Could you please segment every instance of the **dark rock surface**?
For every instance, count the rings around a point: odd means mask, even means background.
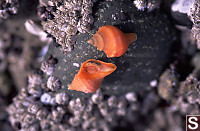
[[[171,51],[173,44],[173,40],[175,36],[172,26],[170,23],[168,18],[163,14],[159,12],[154,12],[150,13],[144,12],[138,12],[134,6],[129,5],[133,3],[129,0],[122,0],[115,2],[111,2],[107,1],[98,3],[98,4],[94,5],[94,9],[93,13],[95,21],[89,33],[83,34],[78,34],[76,43],[73,51],[68,53],[64,55],[59,48],[55,48],[52,43],[50,46],[48,52],[46,56],[46,61],[49,55],[52,55],[58,59],[58,63],[55,67],[54,73],[53,75],[57,76],[61,81],[63,89],[59,91],[65,90],[69,95],[74,96],[87,96],[91,94],[87,94],[75,91],[70,91],[67,89],[80,67],[77,67],[72,64],[77,63],[81,66],[83,62],[89,59],[96,59],[116,64],[117,70],[113,73],[105,78],[101,87],[100,87],[105,94],[114,94],[116,95],[123,94],[129,91],[134,91],[138,92],[144,90],[146,86],[148,86],[150,81],[158,78],[158,77],[167,65],[171,56]],[[120,28],[122,31],[127,33],[132,32],[137,34],[138,39],[133,43],[129,47],[127,51],[123,56],[116,58],[107,58],[104,52],[97,51],[97,49],[87,43],[87,42],[98,29],[100,27],[106,25],[114,25]],[[121,17],[125,15],[127,17]]]

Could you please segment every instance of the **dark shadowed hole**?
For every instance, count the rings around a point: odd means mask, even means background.
[[[18,130],[19,130],[21,129],[21,125],[18,121],[17,123],[16,121],[15,126],[17,129]]]

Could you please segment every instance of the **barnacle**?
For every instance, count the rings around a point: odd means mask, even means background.
[[[200,21],[200,0],[195,0],[191,8],[190,7],[190,12],[188,13],[190,18],[194,24],[198,24]]]
[[[50,76],[48,79],[47,84],[47,86],[50,90],[54,91],[58,90],[61,86],[61,84],[60,80],[56,77],[54,76]]]
[[[200,0],[195,0],[195,3],[194,1],[193,5],[190,9],[189,16],[192,22],[193,22],[193,26],[191,31],[192,31],[193,36],[197,41],[197,47],[200,48],[200,23],[199,25],[200,21]]]
[[[48,75],[52,75],[54,70],[54,65],[45,61],[41,64],[41,70]]]
[[[85,33],[89,31],[90,27],[90,26],[93,22],[92,9],[93,4],[92,0],[81,0],[65,1],[53,0],[49,0],[47,4],[49,5],[47,6],[42,6],[45,4],[41,4],[41,5],[38,9],[38,13],[42,20],[43,20],[42,24],[45,30],[54,37],[55,37],[57,43],[62,46],[62,50],[64,54],[68,51],[72,51],[74,45],[76,41],[76,35],[78,31],[81,33]]]
[[[5,1],[0,1],[0,22],[1,20],[1,19],[5,19],[9,17],[10,14],[17,14],[19,4],[18,0],[3,0]]]
[[[161,4],[162,0],[134,0],[133,3],[138,9],[138,10],[143,11],[146,9],[150,12],[151,11],[157,8],[159,8],[160,4]]]

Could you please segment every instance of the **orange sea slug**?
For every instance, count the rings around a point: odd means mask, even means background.
[[[108,57],[119,57],[125,53],[131,43],[135,41],[137,39],[137,35],[134,33],[124,33],[118,28],[115,26],[107,25],[105,26],[99,28],[99,29],[89,41],[88,39],[88,43],[93,45],[97,47],[97,49],[101,51],[103,50],[107,56]]]
[[[76,74],[74,79],[71,84],[68,88],[70,90],[83,91],[81,92],[87,93],[91,93],[96,91],[101,85],[104,77],[105,77],[115,71],[117,67],[116,68],[115,64],[102,62],[102,61],[92,59],[88,59],[90,60],[85,61],[82,65],[78,73]]]

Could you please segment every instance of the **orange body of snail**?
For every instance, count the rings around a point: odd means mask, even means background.
[[[73,80],[71,84],[68,88],[69,90],[73,90],[80,91],[86,93],[91,93],[96,91],[101,85],[104,77],[105,77],[110,74],[116,70],[116,68],[115,64],[102,62],[102,61],[91,59],[89,59],[82,64],[80,69],[78,73],[76,74],[74,79]]]
[[[104,26],[99,28],[99,29],[89,41],[88,39],[88,43],[93,45],[97,47],[97,49],[101,51],[103,50],[107,56],[108,57],[118,57],[124,54],[128,48],[130,44],[136,40],[137,39],[137,35],[134,33],[124,33],[118,28],[115,26],[108,25]]]

